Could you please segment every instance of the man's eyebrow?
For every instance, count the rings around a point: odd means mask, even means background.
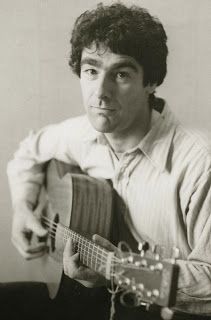
[[[130,68],[134,70],[136,72],[138,72],[138,69],[136,65],[131,61],[125,60],[126,61],[121,61],[113,64],[111,67],[112,69],[125,68]],[[95,59],[86,57],[81,60],[81,66],[85,64],[89,64],[89,65],[97,67],[101,67],[102,64],[101,61],[99,61]]]
[[[136,72],[138,72],[138,68],[137,67],[133,62],[126,60],[127,61],[118,62],[112,65],[112,68],[116,69],[121,68],[130,68],[134,70]]]
[[[81,65],[88,64],[96,67],[100,67],[101,66],[101,62],[95,59],[91,58],[83,58],[81,61],[80,65],[83,66]]]

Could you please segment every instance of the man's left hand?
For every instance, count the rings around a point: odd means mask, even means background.
[[[63,261],[64,273],[71,278],[76,280],[85,286],[90,288],[93,287],[102,286],[106,285],[107,280],[96,272],[85,266],[80,263],[79,254],[80,253],[74,253],[73,249],[73,245],[71,239],[68,239],[68,240],[65,247],[63,257]],[[92,239],[97,244],[106,249],[110,251],[116,251],[117,248],[109,242],[109,241],[98,235],[94,235]]]

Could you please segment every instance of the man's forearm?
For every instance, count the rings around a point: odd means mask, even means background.
[[[178,288],[177,297],[176,307],[180,308],[186,311],[192,312],[193,311],[195,312],[197,307],[199,313],[211,313],[211,266],[203,263],[187,261],[179,260],[177,262],[180,268]]]
[[[32,206],[36,204],[40,189],[44,179],[43,164],[37,165],[36,164],[36,168],[32,166],[30,169],[26,169],[27,165],[27,161],[22,162],[14,160],[10,161],[8,165],[7,170],[8,177],[12,201],[13,206],[21,201],[29,202]]]

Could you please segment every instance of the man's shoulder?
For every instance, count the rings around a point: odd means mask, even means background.
[[[67,126],[71,127],[76,126],[81,128],[82,127],[86,126],[90,126],[88,119],[86,114],[83,114],[78,116],[72,117],[67,119],[62,122],[63,125],[69,127]]]
[[[206,155],[207,153],[207,156],[211,156],[211,133],[207,132],[204,130],[196,129],[185,126],[181,124],[178,124],[176,131],[176,138],[178,138],[182,144],[192,147],[194,151],[200,151],[204,153]]]
[[[68,134],[73,134],[74,132],[74,137],[80,139],[92,137],[96,132],[92,126],[91,125],[88,119],[86,114],[78,116],[70,118],[69,118],[62,122],[61,124],[63,128],[66,132]]]
[[[172,127],[172,124],[175,129],[174,139],[174,143],[178,148],[180,145],[180,148],[186,150],[189,148],[194,152],[195,151],[199,151],[203,153],[209,157],[211,157],[211,132],[209,132],[203,129],[199,129],[195,128],[183,123],[181,123],[166,103],[165,106],[164,113],[167,114],[167,120],[170,124]]]
[[[205,163],[211,166],[211,134],[202,130],[190,128],[179,123],[175,130],[174,143],[175,152],[180,153],[180,157],[184,157],[189,161],[197,163],[201,166],[201,164]]]
[[[183,171],[195,167],[199,172],[203,171],[203,167],[211,171],[211,133],[205,132],[205,130],[201,130],[193,128],[182,123],[178,119],[166,103],[160,118],[162,121],[158,122],[158,135],[160,132],[160,137],[157,138],[157,133],[155,138],[159,139],[159,146],[161,145],[160,141],[163,142],[164,147],[161,148],[161,150],[167,150],[167,164],[168,168],[175,168],[176,170]]]

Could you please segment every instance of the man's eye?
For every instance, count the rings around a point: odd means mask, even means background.
[[[94,69],[86,69],[83,71],[86,75],[91,77],[96,75],[97,73],[98,72]]]
[[[118,80],[125,80],[129,78],[129,73],[128,72],[120,71],[122,72],[117,72],[116,77]]]

